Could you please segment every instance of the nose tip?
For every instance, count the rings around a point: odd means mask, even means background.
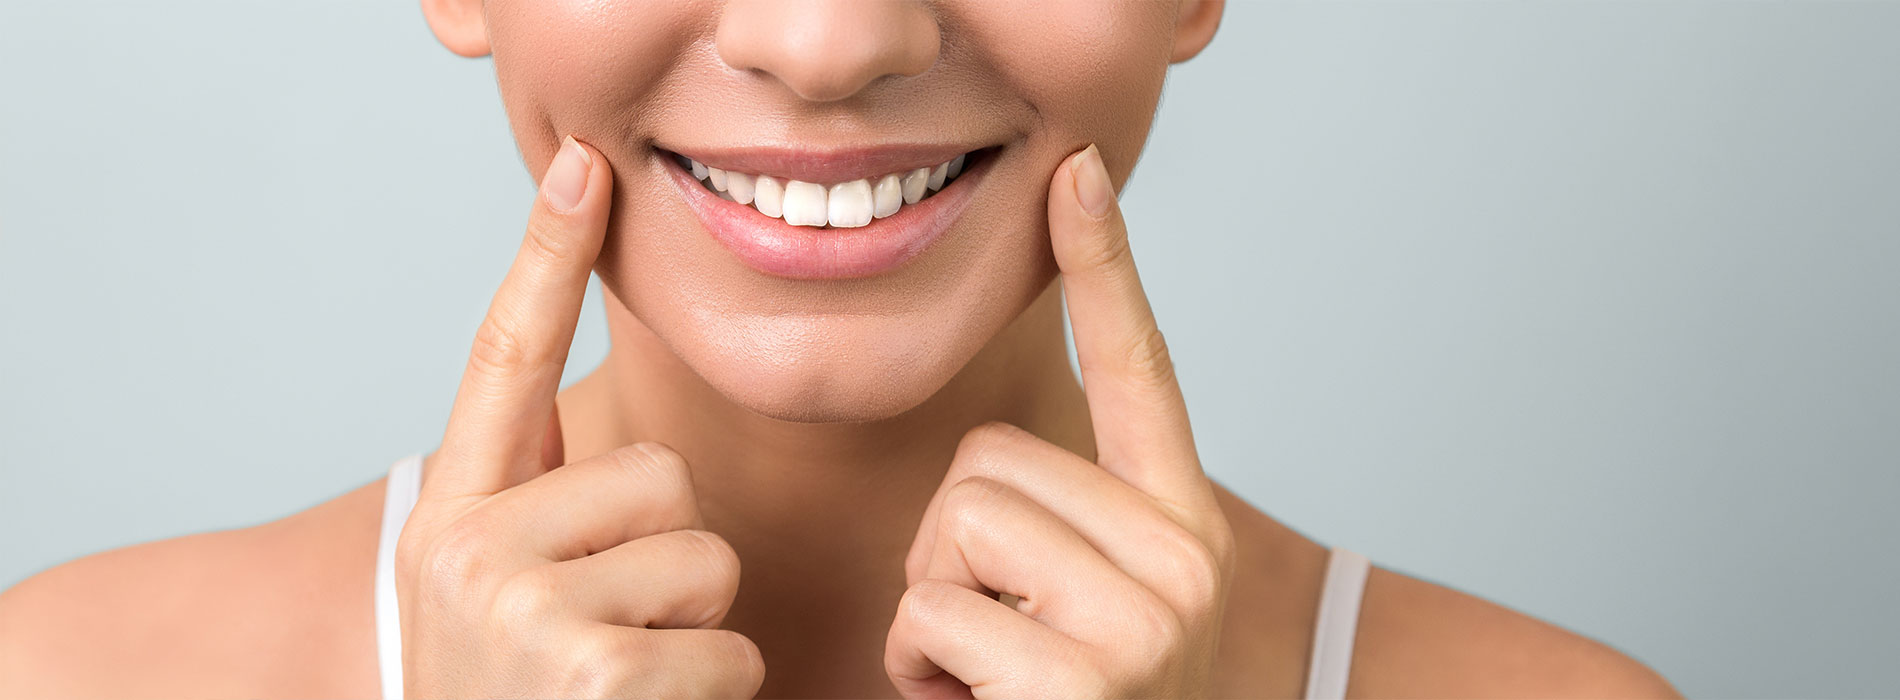
[[[731,0],[724,6],[714,39],[719,58],[734,69],[767,73],[804,101],[829,102],[849,98],[883,76],[919,76],[936,63],[941,39],[935,16],[918,0]]]

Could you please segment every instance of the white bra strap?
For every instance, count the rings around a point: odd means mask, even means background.
[[[1365,556],[1340,547],[1332,547],[1314,633],[1311,664],[1306,684],[1306,699],[1311,700],[1340,700],[1345,697],[1363,591],[1371,563]]]
[[[375,617],[382,696],[385,700],[401,700],[403,692],[400,618],[394,578],[394,557],[398,538],[409,514],[418,499],[421,480],[422,455],[415,455],[399,461],[392,467],[385,483],[385,499],[375,573]]]

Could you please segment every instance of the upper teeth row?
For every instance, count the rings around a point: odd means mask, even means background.
[[[754,175],[712,168],[688,157],[691,174],[727,200],[750,205],[762,214],[799,226],[861,227],[867,225],[875,218],[884,218],[896,213],[901,206],[915,203],[937,191],[961,173],[967,154],[934,166],[826,186],[819,184],[764,175]]]

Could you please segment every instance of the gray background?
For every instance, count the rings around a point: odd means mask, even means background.
[[[1209,471],[1273,515],[1316,538],[1367,553],[1375,562],[1493,599],[1626,649],[1696,696],[1859,696],[1900,694],[1900,572],[1891,502],[1900,491],[1900,76],[1900,2],[1453,2],[1236,2],[1210,51],[1175,71],[1152,141],[1126,202],[1149,291],[1175,349]],[[133,542],[275,519],[375,478],[395,459],[436,444],[472,331],[517,242],[533,188],[512,145],[487,62],[456,59],[433,43],[412,2],[146,2],[0,3],[0,586],[73,556]],[[605,349],[597,305],[581,329],[572,372],[593,366]]]

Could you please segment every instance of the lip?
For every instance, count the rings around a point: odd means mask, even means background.
[[[688,157],[710,167],[750,174],[766,174],[776,177],[816,183],[830,184],[864,178],[877,178],[886,174],[907,172],[922,167],[932,167],[949,161],[962,154],[982,149],[978,147],[938,144],[893,144],[878,146],[819,151],[762,147],[720,148],[672,148],[661,145],[662,149]]]
[[[985,154],[937,193],[914,204],[904,205],[896,214],[857,228],[819,228],[791,225],[759,213],[754,207],[722,199],[707,189],[665,151],[655,149],[654,156],[660,160],[684,198],[710,234],[749,267],[769,275],[797,279],[844,279],[869,277],[895,270],[925,251],[953,225],[971,201],[973,193],[998,153],[991,148]],[[934,157],[939,148],[929,153],[896,149],[863,152],[838,158],[822,158],[791,152],[749,151],[745,158],[733,157],[722,161],[734,165],[734,170],[779,174],[785,170],[737,167],[774,159],[798,173],[803,162],[806,171],[832,169],[861,173],[878,158],[890,162],[914,162],[919,157]],[[945,161],[967,151],[951,150]]]

